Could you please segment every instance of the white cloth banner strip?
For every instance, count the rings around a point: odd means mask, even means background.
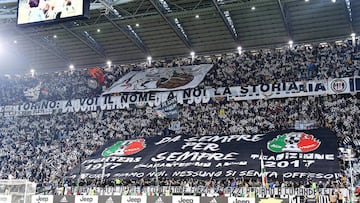
[[[343,94],[347,94],[355,92],[356,90],[351,90],[350,86],[354,86],[352,78],[337,78],[327,80],[299,82],[289,82],[248,86],[243,87],[239,86],[212,88],[198,88],[182,90],[162,92],[143,92],[123,93],[118,96],[113,96],[107,95],[99,97],[69,100],[51,101],[43,101],[35,103],[25,103],[13,106],[0,106],[0,117],[19,116],[43,115],[72,112],[88,112],[100,110],[109,110],[130,108],[131,105],[142,106],[147,103],[150,107],[158,106],[162,103],[172,98],[176,97],[177,103],[181,104],[186,103],[190,104],[195,103],[208,103],[211,99],[219,101],[224,99],[237,101],[246,100],[271,99],[278,98],[296,97],[322,95]]]

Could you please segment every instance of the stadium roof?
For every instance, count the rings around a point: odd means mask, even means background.
[[[345,39],[352,33],[360,33],[360,1],[354,0],[208,0],[91,0],[91,10],[89,19],[72,21],[58,24],[52,24],[22,28],[16,27],[16,8],[17,0],[0,0],[0,61],[0,73],[4,71],[27,72],[31,67],[41,72],[49,72],[67,69],[70,64],[80,67],[104,66],[109,59],[114,63],[128,63],[146,61],[147,55],[155,59],[170,59],[180,56],[189,56],[190,51],[195,51],[197,55],[204,55],[227,52],[235,52],[239,45],[245,50],[285,45],[291,40],[298,43],[318,42],[328,40]]]

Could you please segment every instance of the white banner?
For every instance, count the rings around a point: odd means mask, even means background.
[[[53,203],[53,195],[33,195],[31,199],[33,200],[30,202],[35,203]]]
[[[38,85],[32,88],[30,88],[24,91],[24,95],[28,100],[33,101],[37,101],[39,97],[40,93],[41,85],[43,83],[39,83]]]
[[[296,120],[295,123],[294,128],[297,130],[306,130],[316,128],[317,126],[316,120]]]
[[[336,79],[329,80],[328,85],[330,86],[328,87],[329,91],[333,94],[337,94],[348,93],[350,92],[349,78],[334,78]]]
[[[12,199],[11,195],[0,195],[0,203],[12,203]]]
[[[75,198],[75,203],[98,203],[98,196],[80,195],[76,195]]]
[[[255,198],[249,198],[233,197],[229,197],[228,200],[229,203],[255,203]]]
[[[108,94],[126,92],[137,92],[160,91],[170,91],[183,89],[194,88],[198,86],[212,66],[212,64],[200,64],[202,65],[185,66],[181,67],[163,68],[154,68],[148,69],[144,71],[132,71],[127,74],[120,79],[111,86],[104,94]]]
[[[198,196],[173,196],[172,198],[172,202],[175,203],[200,203],[200,197]]]
[[[171,98],[176,98],[176,102],[180,104],[186,103],[190,104],[195,103],[208,103],[210,99],[217,100],[224,100],[224,99],[237,101],[246,100],[267,99],[295,97],[335,94],[344,94],[354,92],[354,88],[349,88],[349,86],[354,87],[354,80],[349,78],[340,78],[334,79],[317,81],[289,82],[269,84],[264,84],[242,87],[243,86],[228,87],[210,88],[198,89],[200,88],[161,92],[145,92],[123,93],[119,96],[113,96],[107,95],[99,97],[56,101],[43,101],[35,103],[25,103],[13,106],[0,106],[0,117],[40,115],[46,115],[59,113],[76,112],[92,112],[100,110],[112,110],[129,108],[138,104],[146,104],[152,107],[157,106]]]
[[[123,195],[121,198],[121,202],[124,203],[146,203],[147,201],[147,196],[127,196]]]

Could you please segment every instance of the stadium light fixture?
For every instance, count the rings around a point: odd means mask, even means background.
[[[136,23],[135,26],[138,27],[139,27],[139,23]]]
[[[291,39],[288,43],[290,48],[292,48],[293,44],[293,41]]]
[[[109,66],[111,66],[112,62],[109,60],[105,63]]]
[[[193,64],[195,57],[195,52],[193,51],[190,52],[191,57],[191,61]]]
[[[251,10],[255,10],[256,9],[254,5],[252,8],[251,6]]]
[[[198,20],[199,16],[200,15],[195,15],[195,19],[196,17]]]
[[[56,39],[57,37],[57,35],[53,35],[53,38]]]
[[[333,3],[336,3],[336,0],[332,0]]]
[[[352,45],[356,45],[356,34],[355,33],[351,33],[351,35]]]
[[[150,66],[152,62],[152,57],[150,56],[147,57],[148,65]]]
[[[305,0],[305,2],[308,2],[310,0]]]
[[[30,71],[32,77],[34,77],[35,71],[36,70],[32,69]]]
[[[13,43],[16,44],[17,44],[17,40],[14,40]]]
[[[237,48],[239,55],[243,54],[242,53],[242,48],[243,47],[239,46]]]
[[[71,71],[75,69],[73,68],[75,68],[73,64],[71,64],[70,63],[69,68]]]
[[[97,29],[97,32],[100,33],[101,31],[101,29]]]

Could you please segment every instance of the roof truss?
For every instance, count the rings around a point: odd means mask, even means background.
[[[149,54],[148,48],[146,47],[142,40],[138,35],[133,33],[129,28],[130,27],[123,26],[118,24],[111,19],[107,16],[106,17],[109,21],[117,30],[121,32],[137,46],[143,53],[148,54]]]
[[[105,59],[106,59],[106,54],[104,50],[101,46],[101,45],[97,43],[95,39],[90,36],[86,31],[82,31],[80,35],[73,31],[69,28],[62,24],[62,28],[68,32],[68,33],[72,35],[76,38],[78,39],[84,44],[94,51],[100,56]]]
[[[153,0],[149,0],[158,13],[165,21],[171,28],[183,43],[185,46],[191,50],[192,50],[192,46],[190,41],[189,40],[182,32],[181,28],[178,27],[175,23],[175,21],[166,16],[164,11],[160,7],[159,3],[158,3]]]
[[[229,11],[225,11],[225,12],[221,9],[217,2],[217,0],[211,0],[217,12],[221,18],[232,37],[236,42],[239,41],[239,37],[234,25]]]

